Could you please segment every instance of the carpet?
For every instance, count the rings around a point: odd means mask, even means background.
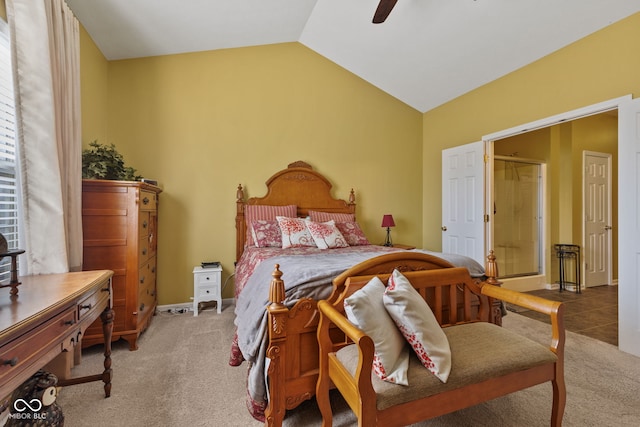
[[[233,330],[233,306],[227,305],[219,316],[214,310],[204,310],[197,318],[190,314],[159,314],[153,320],[150,327],[140,338],[138,351],[130,352],[126,343],[116,342],[112,356],[114,373],[112,396],[105,400],[101,383],[91,383],[67,387],[61,390],[58,400],[64,411],[66,427],[129,425],[150,426],[260,426],[249,414],[245,406],[245,388],[246,366],[232,367],[228,365],[229,348]],[[567,401],[563,426],[640,426],[640,358],[627,354],[608,344],[567,331],[565,370]],[[413,425],[423,427],[445,427],[548,426],[551,408],[551,384],[543,384],[471,408]],[[550,326],[509,311],[503,326],[547,345]],[[288,427],[320,426],[321,420],[314,399],[287,413],[284,425]],[[353,414],[338,394],[333,392],[334,427],[356,426]],[[80,375],[97,372],[103,362],[100,347],[84,350],[83,363],[74,369]]]

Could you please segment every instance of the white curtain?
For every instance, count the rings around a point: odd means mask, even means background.
[[[81,270],[82,256],[81,190],[81,155],[79,77],[79,24],[63,0],[6,0],[7,15],[11,33],[16,98],[17,138],[23,208],[22,243],[26,252],[19,274],[45,274]]]

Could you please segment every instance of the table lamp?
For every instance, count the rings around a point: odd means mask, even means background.
[[[390,227],[394,227],[395,225],[394,220],[391,214],[384,214],[383,217],[381,227],[386,227],[387,229],[386,239],[384,245],[385,246],[393,246],[393,245],[390,234]]]

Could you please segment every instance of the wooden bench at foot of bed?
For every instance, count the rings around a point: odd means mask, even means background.
[[[285,289],[281,270],[276,266],[270,288],[270,304],[267,308],[269,342],[266,354],[270,360],[268,371],[269,402],[265,414],[265,426],[281,426],[286,411],[294,408],[315,395],[319,369],[319,350],[317,336],[319,317],[317,301],[309,298],[301,299],[291,308],[285,307]],[[353,287],[347,286],[348,279],[354,276],[390,274],[395,268],[403,272],[434,270],[435,276],[448,283],[459,283],[460,276],[476,284],[479,280],[471,279],[466,268],[456,267],[438,257],[418,252],[394,252],[367,260],[349,269],[333,280],[333,291],[327,302],[341,301],[353,291]],[[483,297],[479,294],[470,294],[467,288],[460,286],[445,294],[429,293],[427,297],[443,322],[469,321],[480,316],[485,321],[501,325],[502,314],[500,301]],[[499,283],[495,277],[497,269],[493,252],[488,256],[486,269],[488,277],[485,282],[492,286]],[[337,337],[341,333],[336,327],[331,330]],[[481,298],[486,299],[486,304],[480,305]]]
[[[348,321],[344,313],[343,299],[368,283],[373,276],[350,277],[345,284],[344,297],[333,301],[319,301],[320,320],[318,328],[318,339],[320,343],[320,370],[316,393],[316,398],[323,417],[322,427],[332,426],[332,413],[329,401],[329,388],[336,386],[357,417],[359,426],[403,426],[449,413],[545,382],[552,382],[553,400],[550,421],[551,426],[561,426],[566,398],[563,368],[565,333],[563,323],[563,307],[562,303],[482,283],[478,285],[471,279],[465,269],[455,268],[458,277],[442,275],[440,270],[412,272],[404,274],[422,297],[429,295],[451,295],[464,288],[462,301],[452,300],[451,311],[461,302],[465,307],[472,305],[472,296],[481,303],[475,315],[455,319],[443,317],[440,305],[434,305],[432,300],[425,298],[431,307],[448,340],[452,356],[451,372],[446,383],[441,382],[412,355],[409,367],[408,386],[392,384],[378,379],[372,372],[375,347],[371,338]],[[491,309],[491,299],[501,300],[549,315],[552,327],[549,348],[516,333],[490,323],[488,313]],[[336,327],[348,337],[336,339]],[[378,277],[385,283],[388,275]]]

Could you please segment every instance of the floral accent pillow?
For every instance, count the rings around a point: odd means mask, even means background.
[[[370,245],[370,243],[361,229],[357,222],[337,222],[336,226],[341,233],[344,237],[349,246],[357,246]]]
[[[306,220],[302,218],[294,218],[281,216],[277,216],[276,218],[282,234],[282,248],[301,247],[309,246],[313,248],[317,246],[306,225]]]
[[[451,353],[448,340],[431,309],[427,303],[404,275],[395,269],[389,279],[383,298],[385,308],[398,327],[403,336],[409,343],[423,365],[444,383],[448,380],[451,368]]]
[[[336,226],[333,220],[323,223],[307,220],[306,225],[318,248],[323,249],[347,247],[349,246],[346,240]]]
[[[344,222],[351,222],[355,221],[355,215],[350,213],[336,213],[317,211],[309,210],[309,215],[311,220],[315,222],[325,222],[333,220],[337,223]]]
[[[277,220],[254,220],[251,224],[252,235],[256,247],[260,248],[271,247],[282,247],[282,235]]]
[[[253,238],[252,227],[252,221],[257,220],[276,220],[276,216],[296,217],[297,211],[297,205],[291,205],[278,206],[272,205],[246,205],[244,209],[246,229],[245,247],[255,246],[255,242]]]
[[[363,287],[344,300],[345,312],[349,321],[369,336],[374,342],[375,350],[373,364],[373,371],[381,380],[403,385],[408,385],[409,349],[405,340],[384,307],[383,298],[385,286],[381,280],[376,276]]]

